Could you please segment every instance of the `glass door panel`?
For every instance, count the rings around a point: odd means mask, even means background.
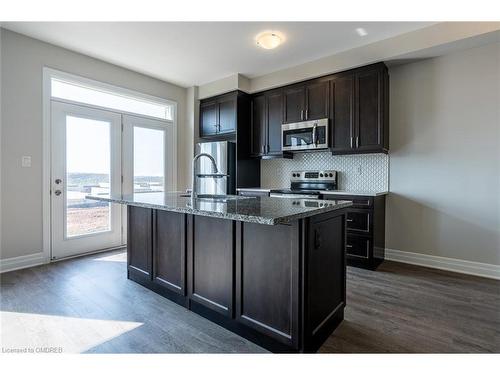
[[[52,118],[51,128],[52,134],[51,190],[52,252],[53,259],[66,257],[122,245],[122,219],[119,205],[85,199],[85,195],[121,195],[121,114],[53,101],[51,106]]]

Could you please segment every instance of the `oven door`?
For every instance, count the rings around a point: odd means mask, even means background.
[[[322,120],[309,121],[297,123],[286,124],[282,124],[282,150],[287,151],[306,150],[323,149],[328,148],[328,119],[320,119]]]

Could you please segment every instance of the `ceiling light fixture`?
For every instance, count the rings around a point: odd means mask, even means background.
[[[366,36],[368,34],[366,30],[363,28],[356,28],[356,31],[359,36]]]
[[[265,49],[273,49],[277,47],[282,43],[284,38],[276,32],[264,32],[257,35],[256,40],[257,45]]]

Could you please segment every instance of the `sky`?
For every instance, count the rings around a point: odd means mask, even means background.
[[[66,131],[67,141],[67,173],[109,173],[110,169],[110,122],[67,116],[67,127]],[[163,131],[154,129],[134,127],[134,176],[162,176],[164,172],[164,158],[163,154],[164,142]]]

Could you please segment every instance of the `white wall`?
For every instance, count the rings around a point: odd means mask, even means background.
[[[390,69],[390,194],[387,205],[386,246],[391,249],[500,265],[500,57],[500,43],[495,43],[443,56]]]
[[[178,102],[178,163],[182,166],[186,148],[192,149],[193,141],[186,129],[186,89],[58,47],[3,29],[1,35],[1,65],[2,73],[1,96],[2,141],[1,150],[1,234],[1,259],[37,253],[42,250],[42,68],[46,66],[163,98]],[[21,155],[32,155],[32,168],[20,168]],[[185,186],[187,177],[183,168],[178,168],[178,186]]]

